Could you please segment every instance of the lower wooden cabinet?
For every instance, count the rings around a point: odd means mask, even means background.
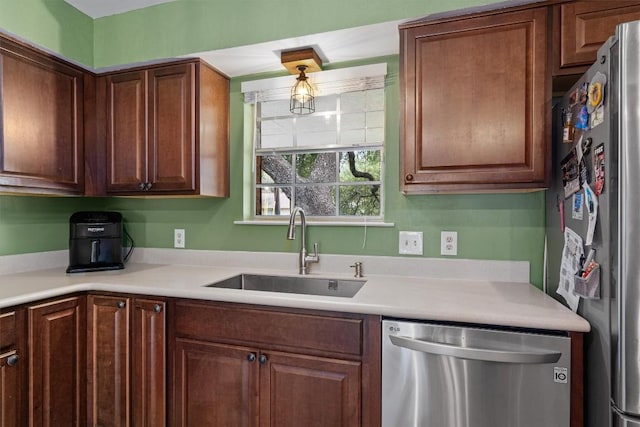
[[[85,343],[86,313],[85,296],[67,298],[28,307],[29,369],[29,422],[31,426],[55,427],[60,426],[78,426],[86,424],[85,385],[85,359],[84,355]]]
[[[25,416],[26,388],[21,385],[25,384],[27,361],[25,349],[26,341],[24,310],[0,310],[0,427],[27,426],[27,417]]]
[[[176,339],[174,348],[175,362],[174,385],[174,408],[173,425],[180,426],[240,426],[253,427],[258,426],[258,402],[259,366],[257,360],[257,350],[253,348],[188,340]]]
[[[361,363],[357,361],[323,358],[288,353],[266,352],[260,355],[262,365],[260,371],[260,418],[262,426],[317,426],[361,426]]]
[[[88,425],[97,426],[164,426],[166,415],[166,396],[165,373],[166,360],[165,325],[165,302],[161,300],[151,300],[109,295],[89,295],[87,301],[88,309],[87,348],[88,382],[87,380]]]
[[[172,309],[175,335],[172,357],[173,405],[170,409],[173,425],[180,426],[330,426],[335,427],[380,426],[380,322],[377,316],[344,315],[296,310],[285,310],[179,300]]]

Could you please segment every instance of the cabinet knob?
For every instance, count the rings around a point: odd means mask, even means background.
[[[124,308],[126,305],[125,301],[120,301],[117,303],[117,307],[120,309]]]
[[[11,367],[16,366],[19,360],[19,356],[17,354],[13,354],[7,358],[7,365]]]
[[[267,356],[263,354],[261,354],[259,358],[259,360],[258,358],[260,364],[265,364],[268,360]]]
[[[405,180],[408,181],[413,181],[414,177],[412,174],[408,174],[405,176]]]
[[[155,304],[153,308],[153,311],[156,313],[160,313],[162,310],[162,306],[159,304]]]
[[[145,185],[145,191],[149,191],[152,187],[152,183],[148,182]]]
[[[247,360],[251,363],[255,361],[256,359],[256,355],[253,353],[249,353],[247,356]]]
[[[147,189],[144,187],[146,187],[145,183],[141,182],[138,184],[138,188],[139,190],[143,190]]]

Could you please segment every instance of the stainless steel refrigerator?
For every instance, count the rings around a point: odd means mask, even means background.
[[[592,330],[585,338],[585,425],[589,427],[640,427],[640,21],[618,25],[615,35],[600,48],[596,62],[561,100],[557,100],[554,107],[553,186],[546,192],[547,228],[547,279],[548,293],[563,300],[556,292],[558,287],[568,284],[566,271],[560,275],[565,241],[563,225],[576,233],[587,243],[589,231],[589,210],[594,206],[583,186],[584,181],[595,194],[597,212],[592,243],[584,246],[585,256],[593,248],[599,266],[599,293],[580,301],[577,312],[590,322]],[[583,265],[575,276],[582,277]]]

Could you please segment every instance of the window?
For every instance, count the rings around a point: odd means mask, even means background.
[[[381,219],[383,215],[383,195],[384,123],[385,119],[384,96],[384,75],[375,79],[358,77],[358,83],[351,79],[340,81],[330,81],[331,88],[327,89],[328,83],[317,83],[316,112],[309,115],[295,115],[290,113],[288,96],[269,96],[267,100],[257,96],[253,99],[255,106],[254,171],[254,214],[256,218],[288,216],[293,206],[301,206],[309,216],[334,218],[368,218]],[[316,77],[316,73],[310,75],[310,80]]]

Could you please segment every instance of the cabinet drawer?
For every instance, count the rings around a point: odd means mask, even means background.
[[[9,312],[0,314],[0,353],[6,350],[10,349],[16,345],[16,315],[14,311]]]
[[[357,319],[294,313],[248,308],[242,308],[185,301],[177,301],[175,311],[175,328],[177,336],[201,340],[216,341],[231,341],[260,346],[264,348],[282,348],[334,353],[358,356],[362,355],[362,339],[363,323],[362,319]]]

